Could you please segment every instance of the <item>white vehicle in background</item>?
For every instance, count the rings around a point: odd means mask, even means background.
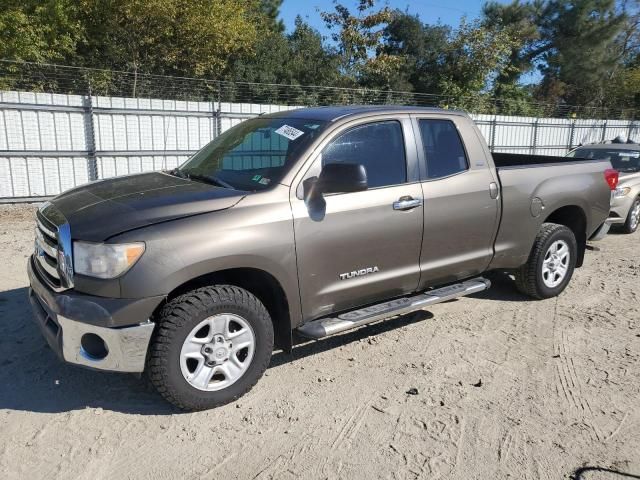
[[[592,160],[609,160],[614,168],[619,171],[619,183],[613,196],[610,215],[608,222],[621,228],[626,233],[634,233],[640,225],[640,144],[634,143],[609,143],[607,144],[596,144],[580,146],[569,153],[567,156]]]

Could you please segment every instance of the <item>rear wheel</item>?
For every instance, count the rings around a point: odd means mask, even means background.
[[[635,232],[640,224],[640,197],[635,199],[635,200],[631,207],[625,223],[623,227],[623,231],[630,234]]]
[[[572,277],[577,258],[577,243],[573,232],[565,226],[549,223],[545,223],[537,236],[528,261],[516,271],[516,286],[522,293],[537,299],[543,299],[557,296],[565,289]]]
[[[202,410],[222,405],[235,400],[250,390],[263,374],[270,360],[273,346],[273,329],[270,317],[262,303],[248,291],[234,286],[219,285],[198,289],[176,298],[167,304],[160,314],[159,327],[152,342],[147,366],[150,380],[159,392],[169,401],[180,408],[190,410]]]

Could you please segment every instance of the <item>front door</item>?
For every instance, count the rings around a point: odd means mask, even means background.
[[[360,192],[325,195],[326,206],[320,214],[311,212],[299,194],[292,199],[298,268],[303,315],[308,320],[411,292],[417,288],[420,274],[419,265],[423,221],[422,202],[422,189],[417,177],[416,152],[410,120],[406,119],[387,119],[347,126],[334,134],[314,162],[310,172],[318,174],[323,165],[336,162],[359,163],[366,167],[369,189]]]

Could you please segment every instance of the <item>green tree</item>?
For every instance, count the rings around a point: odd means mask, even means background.
[[[487,111],[491,109],[489,99],[492,82],[504,72],[509,66],[509,56],[515,42],[506,31],[488,28],[477,22],[468,23],[463,17],[460,27],[452,34],[445,51],[440,86],[442,94],[449,96],[455,106],[474,111]]]
[[[402,61],[398,56],[390,55],[384,51],[382,43],[385,28],[392,18],[392,12],[387,6],[380,9],[375,9],[375,0],[359,0],[356,14],[352,14],[350,10],[342,4],[336,3],[333,12],[320,12],[321,16],[328,28],[333,31],[332,38],[336,43],[340,57],[340,71],[348,84],[384,88],[389,88],[391,79]]]
[[[18,60],[44,62],[71,62],[75,57],[76,46],[84,39],[84,31],[77,19],[77,9],[76,2],[72,0],[4,0],[0,9],[0,58]]]
[[[413,90],[419,92],[439,93],[440,87],[440,77],[445,60],[451,28],[443,25],[428,25],[423,23],[418,16],[396,10],[384,33],[384,52],[389,55],[403,59],[403,64],[396,70],[396,77],[392,79],[392,85],[395,90]]]
[[[259,0],[131,0],[62,0],[28,1],[7,0],[0,12],[0,56],[7,59],[47,62],[133,72],[133,78],[104,72],[91,74],[95,87],[100,87],[100,92],[121,95],[138,95],[140,86],[139,74],[147,73],[196,77],[220,78],[228,68],[233,58],[254,50],[257,42],[258,27],[267,17]],[[66,79],[58,81],[58,91],[76,88],[81,79]],[[171,90],[171,84],[164,91],[155,84],[155,89],[147,89],[145,94],[158,96]]]
[[[280,13],[280,9],[283,2],[283,0],[261,0],[260,5],[261,10],[265,15],[270,26],[269,28],[274,31],[281,33],[284,33],[285,29],[285,26],[282,20],[278,18]]]
[[[292,33],[288,36],[289,52],[285,63],[288,77],[288,83],[295,83],[303,85],[317,85],[328,86],[335,85],[338,80],[339,56],[331,49],[325,46],[321,34],[307,23],[298,15],[295,20],[295,27]]]
[[[508,67],[504,69],[496,79],[494,92],[496,96],[501,97],[507,94],[514,94],[519,95],[524,92],[520,89],[516,88],[523,74],[531,72],[535,67],[537,57],[547,48],[546,42],[541,42],[538,26],[542,9],[544,4],[544,0],[536,0],[531,3],[524,3],[519,0],[514,0],[508,4],[502,4],[495,1],[490,1],[484,5],[482,25],[490,29],[496,29],[507,33],[513,41],[510,49]]]
[[[398,70],[396,84],[400,86],[407,85],[415,91],[449,96],[442,104],[486,111],[490,108],[491,87],[496,78],[505,75],[510,66],[509,61],[510,55],[516,45],[511,31],[477,22],[470,23],[463,19],[459,28],[455,29],[441,25],[428,25],[423,23],[418,16],[396,10],[391,21],[384,32],[385,53],[404,60],[402,68]]]
[[[195,76],[215,76],[226,68],[231,57],[252,49],[256,41],[257,29],[253,17],[258,8],[254,0],[194,0],[187,2],[179,0],[80,0],[82,20],[86,33],[86,41],[79,49],[84,63],[88,65],[114,68],[138,72]]]
[[[539,91],[542,98],[548,101],[579,105],[602,106],[606,95],[606,87],[619,59],[616,45],[616,41],[624,26],[625,16],[616,12],[614,0],[555,0],[547,4],[540,18],[540,36],[548,43],[541,59],[544,78]]]

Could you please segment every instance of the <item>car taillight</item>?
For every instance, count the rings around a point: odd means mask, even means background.
[[[606,181],[609,186],[611,191],[614,191],[617,187],[619,180],[619,173],[617,170],[613,169],[606,169],[604,173],[604,176]]]

